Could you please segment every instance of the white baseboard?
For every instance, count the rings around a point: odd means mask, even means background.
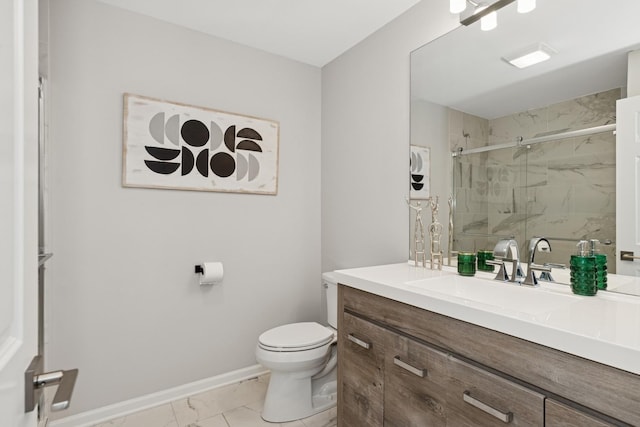
[[[147,409],[209,390],[235,383],[261,375],[266,374],[268,370],[257,364],[252,366],[194,382],[173,388],[153,393],[93,410],[84,412],[49,422],[49,427],[87,427],[116,418],[122,417],[139,411]]]

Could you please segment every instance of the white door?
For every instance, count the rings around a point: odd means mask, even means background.
[[[618,274],[640,276],[640,259],[621,260],[621,251],[633,252],[633,256],[640,256],[640,96],[617,100],[616,170],[616,231],[616,266]]]
[[[38,81],[37,66],[38,62],[37,37],[37,0],[0,0],[0,425],[10,427],[35,427],[37,422],[37,409],[25,414],[24,372],[37,352],[37,140],[37,87]]]

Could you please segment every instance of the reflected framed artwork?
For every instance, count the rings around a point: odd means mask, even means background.
[[[410,150],[410,199],[428,199],[430,195],[430,149],[426,147],[414,145],[411,145]]]
[[[172,102],[131,94],[124,94],[123,159],[123,186],[130,187],[264,194],[277,195],[278,171],[279,123],[275,121]]]

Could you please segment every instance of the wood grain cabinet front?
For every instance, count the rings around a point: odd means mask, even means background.
[[[383,425],[384,373],[385,341],[385,330],[371,323],[344,312],[339,330],[339,390],[339,425],[343,427],[352,427],[361,426],[374,427]]]
[[[613,424],[603,421],[575,408],[569,406],[547,397],[545,404],[545,426],[550,427],[610,427],[620,424]]]
[[[384,414],[385,426],[403,427],[414,426],[443,426],[462,427],[501,426],[505,425],[518,426],[544,426],[544,396],[524,387],[404,336],[388,334],[387,357],[385,363],[385,391]]]

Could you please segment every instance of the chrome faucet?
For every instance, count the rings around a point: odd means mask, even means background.
[[[519,258],[518,245],[515,239],[505,239],[498,241],[494,249],[494,256],[500,269],[495,279],[498,280],[515,282],[524,277]],[[511,262],[513,266],[512,269],[511,278],[509,278],[505,268],[505,262]],[[496,262],[490,262],[490,264],[496,265]]]
[[[535,237],[530,240],[528,251],[529,249],[529,259],[526,278],[523,284],[529,286],[538,286],[538,281],[535,275],[535,271],[540,271],[550,279],[551,265],[543,265],[535,264],[534,260],[536,251],[551,252],[551,247],[549,241],[543,237]]]

